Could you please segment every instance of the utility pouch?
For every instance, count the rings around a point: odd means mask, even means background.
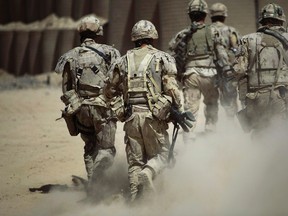
[[[65,115],[72,115],[76,113],[80,108],[82,103],[82,99],[80,98],[74,89],[71,90],[64,93],[60,98],[65,105],[66,105],[65,110]]]
[[[117,118],[118,119],[122,122],[125,121],[125,112],[124,101],[122,97],[123,96],[119,96],[117,97],[110,102],[110,106],[112,111],[113,111]]]
[[[170,111],[171,109],[172,99],[171,97],[166,95],[161,95],[163,96],[159,96],[157,102],[153,105],[152,110],[151,109],[153,115],[160,120],[167,120],[169,117]]]
[[[76,124],[76,115],[71,115],[67,114],[66,110],[65,110],[63,111],[62,112],[62,117],[63,117],[65,121],[69,132],[71,136],[77,136],[79,133],[79,131]]]
[[[251,129],[251,124],[249,118],[247,116],[246,112],[246,108],[243,109],[239,111],[238,111],[236,115],[241,127],[245,133],[249,133],[250,132],[252,128]]]

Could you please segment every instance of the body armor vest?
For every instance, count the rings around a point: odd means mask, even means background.
[[[80,96],[84,97],[87,96],[97,96],[101,93],[102,89],[104,86],[104,81],[106,77],[107,68],[104,59],[98,54],[94,51],[86,47],[80,47],[79,52],[77,64],[75,69],[76,75],[76,90]]]
[[[287,66],[284,61],[283,56],[285,54],[282,46],[279,40],[274,37],[269,35],[263,34],[262,40],[256,42],[256,51],[252,52],[250,59],[250,68],[248,73],[249,87],[253,88],[261,88],[267,86],[284,85],[288,85],[288,70]]]
[[[149,108],[156,102],[158,97],[161,92],[161,70],[159,73],[159,60],[155,56],[153,52],[149,51],[149,49],[145,49],[141,48],[143,49],[129,51],[127,54],[128,73],[127,78],[127,91],[125,97],[125,102],[130,105],[149,105]]]
[[[212,36],[211,29],[209,26],[205,26],[201,28],[199,28],[194,34],[193,32],[191,39],[188,41],[187,46],[187,62],[186,67],[209,67],[214,66],[213,57],[213,41]]]

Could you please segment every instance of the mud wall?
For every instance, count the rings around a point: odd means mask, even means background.
[[[190,0],[84,0],[8,0],[0,0],[0,68],[5,70],[12,74],[19,76],[26,74],[38,74],[46,72],[53,71],[57,60],[62,54],[75,46],[79,45],[79,37],[76,31],[76,25],[80,18],[85,15],[93,13],[100,17],[104,26],[104,36],[100,42],[114,45],[123,54],[134,45],[130,42],[130,33],[133,25],[138,21],[142,19],[147,19],[152,21],[155,25],[159,34],[159,39],[154,44],[158,49],[167,50],[170,39],[180,30],[189,25],[189,20],[187,14],[187,5]],[[228,9],[228,16],[226,23],[235,27],[239,30],[242,35],[255,31],[257,27],[258,11],[266,4],[270,2],[269,0],[222,0],[221,2],[227,5]],[[288,15],[288,0],[276,0],[272,2],[280,4]],[[220,1],[214,0],[207,0],[208,6]],[[210,20],[208,16],[206,20],[209,24]]]

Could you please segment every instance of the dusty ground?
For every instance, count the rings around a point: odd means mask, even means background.
[[[71,187],[71,174],[86,178],[83,161],[83,144],[80,137],[70,137],[63,120],[55,121],[60,115],[62,104],[60,100],[61,90],[56,81],[51,86],[35,84],[33,88],[26,88],[24,80],[13,81],[15,87],[7,88],[12,77],[0,77],[2,89],[0,95],[0,214],[4,216],[73,215],[81,216],[98,215],[205,215],[256,216],[287,215],[288,185],[287,164],[288,160],[287,137],[287,128],[278,128],[259,143],[251,143],[249,135],[243,133],[236,121],[232,123],[226,121],[222,111],[220,109],[220,119],[217,133],[208,137],[200,137],[193,143],[187,146],[182,143],[182,138],[180,133],[176,149],[178,153],[176,166],[166,172],[156,182],[159,186],[160,194],[155,197],[156,201],[148,204],[149,208],[145,205],[137,207],[128,206],[120,198],[97,205],[90,206],[77,202],[85,197],[85,193],[78,191],[55,192],[47,194],[29,192],[28,187],[38,187],[45,184],[66,184]],[[117,177],[111,182],[112,186],[119,184],[125,192],[126,170],[126,163],[124,155],[122,124],[118,124],[117,134],[117,148],[118,152],[114,168],[110,171]],[[203,120],[201,116],[198,130],[201,130]],[[47,81],[46,77],[42,78],[43,83]]]

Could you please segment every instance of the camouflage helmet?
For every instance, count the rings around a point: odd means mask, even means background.
[[[100,23],[99,19],[98,19],[94,16],[90,15],[92,16],[87,16],[81,19],[80,22],[80,23],[77,29],[79,33],[89,30],[96,33],[96,35],[103,35],[103,28]]]
[[[271,18],[276,19],[281,21],[286,22],[286,19],[283,8],[280,6],[274,3],[269,3],[262,8],[259,19],[259,23],[260,23],[264,20],[262,19]]]
[[[210,8],[210,15],[211,17],[218,16],[222,16],[227,17],[228,15],[228,10],[226,6],[224,4],[220,3],[217,3],[213,4]]]
[[[207,14],[208,12],[208,6],[205,0],[191,0],[188,5],[188,14],[190,14],[191,12],[200,11],[198,12],[203,12]]]
[[[146,20],[140,20],[133,26],[131,34],[131,39],[132,41],[136,41],[140,39],[149,38],[154,39],[158,39],[158,33],[155,27],[150,21]]]

